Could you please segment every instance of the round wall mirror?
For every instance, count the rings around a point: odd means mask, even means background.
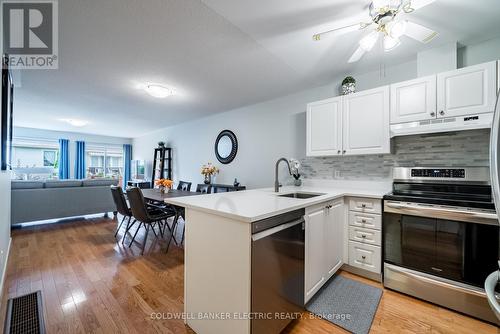
[[[228,164],[232,162],[235,158],[237,153],[238,148],[238,144],[236,136],[232,131],[228,130],[223,130],[218,136],[215,143],[215,153],[218,160],[220,162],[223,164]]]

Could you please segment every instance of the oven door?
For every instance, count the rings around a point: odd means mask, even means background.
[[[384,262],[475,286],[481,287],[489,273],[496,269],[499,249],[499,224],[488,221],[490,214],[496,216],[492,213],[477,211],[478,212],[467,211],[460,217],[460,209],[440,208],[422,204],[397,202],[385,200],[384,205],[383,234],[384,238]]]

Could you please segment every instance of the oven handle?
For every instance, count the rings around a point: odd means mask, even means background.
[[[409,211],[409,213],[416,213],[420,216],[428,216],[433,217],[432,214],[452,215],[450,218],[460,219],[460,216],[467,218],[468,220],[476,218],[477,219],[493,220],[492,225],[498,225],[498,218],[496,213],[478,212],[462,210],[450,209],[443,208],[437,207],[429,207],[417,205],[413,205],[408,203],[402,203],[386,202],[384,211],[387,212],[404,213],[404,211]],[[393,210],[390,209],[397,209]],[[427,215],[424,214],[428,213]]]

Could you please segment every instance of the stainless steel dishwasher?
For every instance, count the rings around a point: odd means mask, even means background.
[[[304,219],[305,209],[291,212],[256,222],[252,224],[252,239],[251,308],[252,312],[251,329],[251,334],[278,334],[304,309],[304,266],[305,234]]]

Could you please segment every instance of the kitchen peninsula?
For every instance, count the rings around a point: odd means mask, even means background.
[[[271,189],[262,189],[239,192],[211,194],[192,197],[167,199],[166,203],[186,208],[185,271],[185,290],[184,309],[187,316],[187,324],[199,334],[250,333],[257,324],[249,319],[249,313],[260,311],[251,282],[268,273],[256,272],[257,268],[262,268],[262,261],[255,263],[256,241],[270,235],[271,228],[285,231],[286,226],[297,225],[303,236],[302,251],[292,250],[296,256],[301,257],[302,263],[294,274],[284,275],[284,281],[293,275],[302,289],[291,298],[302,307],[344,263],[357,267],[369,277],[380,277],[380,246],[359,243],[360,250],[347,241],[349,214],[355,225],[357,220],[366,227],[379,226],[380,221],[381,199],[390,189],[390,184],[383,182],[340,181],[333,184],[311,183],[301,187],[285,187],[277,194]],[[264,257],[269,261],[283,259],[276,255],[269,254]],[[285,268],[276,261],[271,268],[281,268],[282,273]],[[267,305],[273,297],[266,290]],[[300,198],[286,197],[298,193]],[[224,320],[216,318],[221,314],[225,314]],[[267,285],[272,289],[272,278]],[[273,244],[271,248],[284,246]],[[326,258],[321,258],[325,254],[331,254]],[[286,286],[290,282],[280,282]],[[287,305],[283,310],[291,310]],[[294,263],[286,265],[293,268]],[[269,228],[259,226],[267,224]],[[209,313],[216,319],[210,319]],[[284,220],[277,223],[277,218]],[[329,247],[327,252],[322,247]],[[360,263],[356,258],[363,259]]]

